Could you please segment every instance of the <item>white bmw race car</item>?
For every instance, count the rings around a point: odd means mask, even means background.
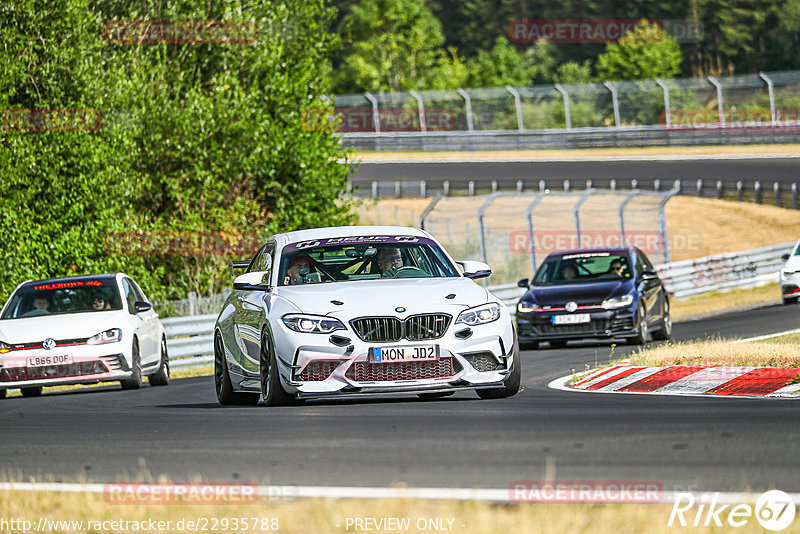
[[[170,376],[164,327],[139,286],[129,276],[119,273],[59,278],[40,281],[26,281],[17,287],[0,312],[0,398],[5,397],[8,389],[20,388],[23,396],[39,396],[44,386],[112,381],[121,381],[123,389],[136,389],[142,386],[142,377],[147,376],[151,385],[168,385]]]
[[[266,405],[288,404],[300,399],[415,392],[422,397],[446,396],[460,390],[475,390],[482,399],[510,397],[519,391],[521,371],[517,340],[507,308],[499,299],[471,280],[491,275],[487,264],[463,260],[462,271],[434,238],[424,230],[384,226],[364,227],[352,226],[298,231],[270,236],[247,265],[247,272],[237,277],[217,321],[214,336],[216,394],[221,405],[256,404],[262,396]]]

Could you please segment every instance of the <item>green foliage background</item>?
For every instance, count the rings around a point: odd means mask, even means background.
[[[304,112],[331,109],[324,95],[331,93],[324,67],[339,40],[330,30],[335,13],[320,0],[260,2],[192,1],[166,4],[153,1],[21,0],[0,6],[0,110],[43,109],[95,109],[105,113],[100,130],[35,132],[0,130],[0,296],[2,300],[24,279],[121,270],[137,278],[153,299],[183,298],[188,290],[214,294],[230,282],[225,265],[232,255],[217,249],[178,254],[156,249],[140,254],[112,254],[118,234],[215,233],[236,241],[241,234],[248,243],[277,231],[351,223],[348,202],[342,197],[350,170],[336,161],[348,157],[331,133],[304,128]],[[103,36],[105,22],[132,20],[200,21],[217,20],[256,21],[259,38],[250,44],[111,44]]]

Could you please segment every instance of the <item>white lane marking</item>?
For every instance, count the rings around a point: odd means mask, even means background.
[[[497,489],[453,488],[416,488],[370,487],[306,486],[257,486],[259,497],[282,498],[388,499],[456,500],[465,501],[516,502],[513,498],[512,487]],[[100,484],[13,482],[0,482],[0,491],[19,491],[67,493],[104,493],[107,484]],[[696,502],[709,502],[714,495],[720,504],[753,503],[760,497],[761,493],[731,492],[716,492],[702,490],[689,492],[663,491],[661,503],[673,503],[679,496],[690,492],[696,498]],[[800,493],[788,493],[795,503],[800,504]],[[545,499],[541,502],[552,502]],[[551,483],[558,483],[557,479]],[[520,502],[532,502],[527,500]]]
[[[659,392],[679,392],[702,393],[709,390],[726,383],[756,368],[754,367],[709,367],[686,376],[662,387],[657,390]]]
[[[757,159],[793,159],[800,158],[798,154],[722,154],[718,155],[708,154],[706,155],[663,155],[641,156],[587,156],[539,158],[535,156],[526,157],[514,156],[506,158],[498,157],[453,157],[408,159],[397,158],[375,159],[355,159],[348,162],[339,158],[338,163],[353,163],[357,161],[362,164],[425,164],[448,163],[515,163],[540,162],[545,163],[568,162],[613,162],[646,161],[736,160]]]
[[[736,340],[732,341],[732,343],[741,343],[757,341],[774,338],[797,333],[800,333],[800,329],[794,329],[781,332],[753,337],[749,338]]]
[[[663,367],[652,367],[643,369],[601,388],[603,390],[616,391],[647,377],[652,375],[664,369]]]

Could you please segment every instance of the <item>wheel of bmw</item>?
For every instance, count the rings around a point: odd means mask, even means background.
[[[21,388],[21,392],[23,397],[37,397],[42,395],[42,389],[41,385],[36,387],[29,387]]]
[[[281,383],[275,352],[272,348],[269,337],[265,334],[262,338],[260,354],[260,375],[262,394],[265,406],[277,406],[294,404],[295,398],[286,392]]]
[[[130,378],[121,381],[122,389],[126,390],[139,389],[142,385],[141,361],[140,356],[138,339],[134,338],[132,349],[132,360],[131,364],[132,374]]]
[[[215,388],[218,401],[222,406],[231,405],[254,405],[258,403],[259,394],[238,392],[234,391],[230,379],[227,369],[223,344],[220,334],[218,332],[214,341],[214,372]]]
[[[475,391],[481,399],[497,399],[510,397],[515,395],[519,392],[521,381],[521,363],[517,339],[515,337],[514,342],[514,347],[512,353],[513,363],[511,372],[504,381],[504,387],[500,388],[479,390]]]
[[[648,329],[646,313],[644,306],[644,303],[640,303],[637,313],[637,321],[639,329],[638,335],[628,338],[628,343],[634,345],[643,345],[647,343],[648,335]]]
[[[652,333],[652,338],[655,340],[668,340],[671,338],[672,324],[669,307],[669,302],[665,296],[664,305],[663,316],[660,322],[660,329]]]
[[[170,372],[168,355],[167,350],[166,339],[162,337],[160,355],[160,362],[158,370],[147,378],[151,386],[167,386],[170,382]]]

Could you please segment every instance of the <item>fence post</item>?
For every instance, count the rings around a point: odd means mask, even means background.
[[[674,185],[673,189],[677,189],[678,194],[680,194],[682,191],[682,183],[680,179],[676,179],[674,183]]]
[[[656,78],[655,82],[662,88],[664,97],[665,119],[665,126],[670,129],[671,126],[671,116],[670,101],[669,88],[663,80]]]
[[[573,208],[576,229],[577,245],[580,249],[581,245],[581,238],[580,215],[580,209],[583,204],[592,194],[595,191],[591,189],[585,191],[580,198]]]
[[[774,198],[774,200],[775,206],[779,207],[781,206],[781,202],[780,198],[781,190],[780,183],[776,181],[773,186]]]
[[[761,185],[760,181],[756,181],[754,185],[755,195],[755,201],[758,205],[762,203],[762,196]]]
[[[516,185],[516,190],[517,194],[522,194],[524,185],[522,180],[517,180]]]
[[[614,85],[607,81],[602,83],[611,93],[613,110],[615,123],[615,127],[618,128],[620,127],[620,118],[619,105],[618,100],[617,91]]]
[[[703,180],[701,179],[697,179],[696,184],[697,196],[702,198],[703,194]]]
[[[414,90],[410,90],[409,93],[417,102],[418,106],[418,112],[420,123],[420,132],[424,133],[427,132],[426,123],[425,113],[423,100],[420,94]]]
[[[544,192],[539,192],[536,197],[529,205],[526,210],[526,216],[528,224],[529,240],[530,253],[531,273],[535,273],[536,269],[535,240],[532,216],[533,212],[538,204],[544,197]]]
[[[562,94],[564,104],[565,114],[565,125],[567,130],[571,130],[571,117],[569,96],[565,88],[560,84],[556,83],[554,87],[558,91]]]
[[[468,184],[468,188],[469,196],[474,196],[475,194],[475,182],[473,181],[469,181]]]
[[[516,115],[518,126],[518,131],[524,131],[522,110],[521,105],[521,99],[519,94],[512,86],[508,85],[504,88],[514,97],[515,103]]]
[[[797,183],[792,183],[791,187],[792,197],[792,203],[793,209],[797,210],[800,206],[798,206],[798,190]]]
[[[743,183],[740,179],[736,184],[737,190],[737,200],[740,202],[744,201],[743,200]]]
[[[500,193],[493,193],[483,204],[480,208],[478,214],[480,245],[481,252],[484,263],[488,263],[488,254],[485,241],[485,235],[484,214],[494,200]]]
[[[663,244],[663,263],[670,263],[670,251],[668,239],[666,218],[665,211],[665,205],[672,197],[680,193],[679,184],[679,180],[676,180],[676,185],[664,198],[659,205],[659,227]]]
[[[468,131],[473,132],[474,130],[473,116],[472,115],[471,98],[467,92],[460,88],[456,92],[464,99],[465,103]]]
[[[721,128],[725,128],[724,108],[723,103],[723,96],[722,87],[716,78],[712,76],[708,76],[707,78],[710,83],[716,88],[718,103],[718,114]]]
[[[776,113],[775,101],[774,96],[774,89],[772,80],[768,76],[762,72],[759,72],[759,76],[767,83],[769,99],[770,103],[771,119],[771,123],[773,127],[775,127],[777,118]]]
[[[371,93],[367,92],[363,94],[367,100],[372,104],[373,112],[373,121],[374,129],[375,133],[380,133],[380,119],[377,100]]]
[[[724,185],[722,180],[718,180],[716,184],[716,189],[717,199],[722,199],[724,195]]]
[[[442,197],[437,195],[433,199],[429,205],[425,208],[419,218],[419,227],[424,230],[425,224],[426,219],[435,206],[441,199]],[[449,225],[449,218],[448,223]]]
[[[627,205],[639,192],[635,190],[630,193],[627,196],[624,200],[620,205],[618,215],[619,215],[620,233],[620,246],[626,246],[625,233],[624,215],[624,211]]]

